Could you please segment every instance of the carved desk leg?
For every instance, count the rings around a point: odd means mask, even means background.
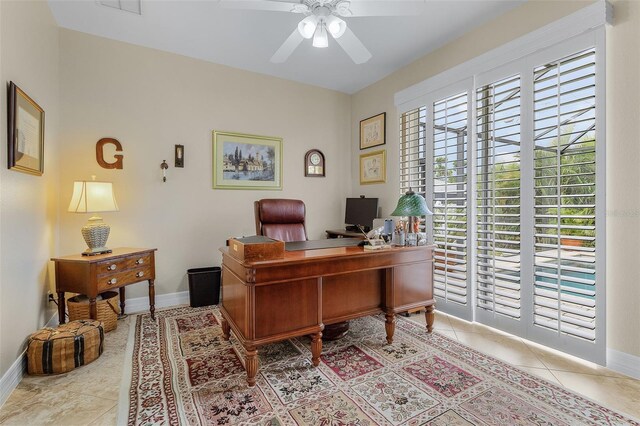
[[[255,347],[249,347],[245,349],[245,367],[247,374],[247,382],[250,387],[255,386],[256,382],[256,378],[258,367],[258,360],[257,351]]]
[[[155,293],[154,280],[148,280],[149,284],[149,294],[150,314],[152,319],[155,320]]]
[[[97,319],[97,308],[96,299],[94,296],[93,298],[89,298],[89,313],[90,319],[95,320]]]
[[[65,292],[59,290],[58,295],[58,306],[59,324],[64,324],[66,321],[65,314],[66,316],[65,297]]]
[[[312,354],[312,362],[314,366],[318,366],[320,362],[320,358],[322,347],[322,332],[320,332],[313,334],[311,346]]]
[[[223,316],[221,320],[222,335],[223,339],[228,341],[230,337],[230,326],[226,319]]]
[[[120,305],[121,311],[120,315],[123,316],[125,315],[125,287],[120,287],[119,291],[120,301]]]
[[[392,313],[389,313],[385,314],[386,321],[385,323],[386,335],[386,339],[389,345],[393,343],[393,338],[395,330],[395,315],[392,311]]]
[[[435,306],[436,305],[431,305],[426,307],[425,317],[426,321],[427,330],[430,334],[432,331],[435,318],[435,312],[434,314]]]

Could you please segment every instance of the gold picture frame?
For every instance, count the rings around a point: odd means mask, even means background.
[[[368,118],[364,120],[360,121],[360,150],[382,145],[386,144],[386,112],[384,112]]]
[[[220,131],[213,131],[213,189],[249,189],[272,190],[282,190],[282,138]]]
[[[44,119],[45,115],[44,110],[14,83],[10,82],[8,89],[8,150],[8,169],[40,176],[44,173],[44,134],[45,128]]]
[[[367,184],[386,183],[386,151],[384,150],[377,151],[363,154],[360,155],[360,184]]]

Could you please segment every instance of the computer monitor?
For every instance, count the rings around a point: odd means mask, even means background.
[[[358,231],[357,225],[360,225],[367,232],[373,227],[373,220],[377,217],[378,205],[378,198],[367,198],[362,197],[358,198],[346,198],[345,223],[347,226],[346,230],[354,231]]]

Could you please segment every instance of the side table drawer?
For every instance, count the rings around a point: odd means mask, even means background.
[[[147,264],[145,267],[123,271],[118,273],[114,273],[98,277],[98,281],[97,285],[98,293],[130,284],[150,279],[154,279],[151,272],[151,265]]]
[[[98,276],[110,274],[109,275],[120,273],[130,268],[127,268],[127,258],[119,258],[113,260],[102,262],[97,263],[96,267]]]
[[[142,267],[148,267],[151,263],[152,257],[152,253],[144,253],[146,254],[130,256],[124,259],[126,264],[126,269],[130,269]]]

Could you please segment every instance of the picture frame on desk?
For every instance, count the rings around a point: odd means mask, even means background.
[[[213,189],[245,189],[282,190],[282,138],[229,132],[213,131]]]
[[[8,89],[8,169],[40,176],[44,173],[44,148],[45,114],[43,109],[14,83],[10,82]]]

